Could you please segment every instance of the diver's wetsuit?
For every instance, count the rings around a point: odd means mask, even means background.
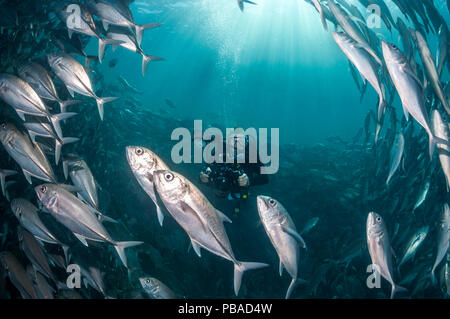
[[[268,176],[264,174],[261,174],[261,167],[264,166],[258,158],[257,163],[250,163],[248,159],[249,151],[248,143],[246,143],[245,151],[246,163],[237,163],[236,152],[235,153],[235,163],[225,163],[226,158],[224,154],[224,163],[214,163],[207,165],[201,174],[206,174],[208,177],[207,185],[214,189],[216,196],[221,197],[226,197],[230,200],[236,200],[235,213],[239,212],[240,206],[240,201],[248,197],[248,190],[250,186],[263,185],[268,183]],[[247,185],[243,186],[240,185],[240,177],[247,175],[248,181]],[[224,143],[224,151],[226,148],[226,143]]]

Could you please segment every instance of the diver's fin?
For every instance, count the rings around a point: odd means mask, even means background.
[[[269,266],[268,264],[255,262],[236,262],[234,266],[234,291],[236,296],[237,296],[241,285],[243,273],[248,270],[263,268]]]

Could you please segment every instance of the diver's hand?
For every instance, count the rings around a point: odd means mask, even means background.
[[[249,179],[247,175],[247,174],[243,173],[245,174],[240,175],[238,179],[238,183],[240,187],[245,187],[249,186]]]

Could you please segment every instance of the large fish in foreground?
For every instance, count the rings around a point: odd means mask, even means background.
[[[128,242],[120,242],[114,241],[96,216],[99,213],[89,205],[79,199],[70,192],[64,186],[53,184],[43,184],[35,188],[35,191],[44,208],[56,218],[59,222],[65,226],[86,246],[88,246],[87,240],[99,242],[106,242],[113,245],[125,267],[127,267],[127,258],[125,252],[125,248],[136,246],[142,244],[143,242],[132,241]]]
[[[366,225],[367,243],[373,266],[376,266],[377,271],[392,285],[391,300],[397,292],[407,291],[406,289],[396,284],[393,279],[393,272],[392,251],[385,223],[381,216],[371,211],[368,216]]]
[[[437,252],[435,261],[431,271],[431,274],[434,282],[436,281],[435,276],[435,271],[436,269],[449,252],[450,228],[450,209],[448,204],[445,204],[442,213],[441,218],[439,222]]]
[[[284,267],[292,278],[286,294],[286,299],[288,299],[296,285],[301,279],[298,278],[298,269],[299,247],[306,248],[306,245],[303,239],[298,232],[290,216],[282,204],[272,198],[265,196],[257,196],[257,206],[259,215],[266,232],[280,259],[279,270],[281,276]]]
[[[0,124],[0,140],[7,152],[17,163],[21,168],[28,182],[32,184],[31,178],[32,176],[41,180],[49,182],[56,182],[56,177],[45,155],[37,143],[32,144],[32,143],[27,135],[21,132],[12,124]]]
[[[72,97],[74,97],[74,92],[96,99],[99,113],[101,120],[103,120],[104,112],[104,103],[115,101],[117,97],[111,97],[101,98],[96,95],[93,89],[91,81],[85,69],[76,59],[65,53],[54,53],[48,55],[48,63],[58,77],[63,81]]]
[[[155,192],[154,179],[153,175],[155,171],[164,170],[169,170],[168,166],[154,153],[146,148],[133,146],[126,147],[127,160],[133,173],[139,184],[156,205],[158,220],[161,226],[163,225],[164,215],[161,209],[160,204],[157,199]]]
[[[424,128],[429,136],[429,152],[431,157],[433,153],[435,140],[430,125],[429,117],[425,105],[424,95],[421,81],[417,77],[417,76],[411,68],[404,54],[400,51],[398,47],[392,44],[382,41],[382,46],[383,56],[392,81],[400,97],[406,119],[409,119],[409,114]]]
[[[234,265],[234,293],[238,295],[242,279],[243,273],[247,270],[267,267],[268,265],[263,263],[249,262],[241,262],[236,259],[233,252],[223,222],[232,222],[229,218],[221,212],[215,209],[209,201],[201,192],[197,187],[181,175],[167,170],[162,170],[154,172],[154,181],[156,188],[158,194],[164,203],[169,212],[186,232],[191,240],[192,246],[198,256],[201,256],[200,248],[203,248],[223,258],[231,261]]]

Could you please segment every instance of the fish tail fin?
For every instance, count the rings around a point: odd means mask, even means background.
[[[237,296],[241,285],[243,273],[248,270],[263,268],[269,266],[269,265],[265,263],[251,262],[236,262],[234,266],[234,287],[235,295]]]
[[[99,38],[98,41],[99,41],[98,48],[98,58],[100,63],[102,63],[103,57],[104,57],[105,49],[107,45],[119,45],[123,43],[123,41],[107,38]]]
[[[166,59],[162,58],[153,56],[142,54],[142,74],[144,77],[147,69],[147,67],[149,62],[152,61],[163,61]]]
[[[102,98],[97,98],[97,104],[100,117],[103,122],[104,112],[104,104],[110,102],[114,101],[118,99],[118,97],[106,97]]]
[[[129,241],[127,242],[114,242],[114,246],[123,264],[126,268],[128,268],[127,263],[127,259],[125,251],[125,249],[130,247],[137,246],[143,244],[143,242],[139,241]]]
[[[13,175],[18,174],[18,172],[13,170],[2,170],[4,171],[0,172],[0,180],[2,192],[3,196],[6,196],[6,177]]]
[[[405,292],[409,291],[405,288],[401,286],[397,285],[393,284],[395,285],[392,285],[392,289],[390,298],[393,299],[395,295],[399,292]]]
[[[60,106],[60,112],[65,114],[68,106],[80,103],[82,101],[76,100],[69,100],[65,101],[60,101],[58,102]]]
[[[58,165],[61,153],[62,146],[67,144],[74,143],[78,142],[80,138],[66,137],[60,140],[58,139],[55,140],[55,157],[56,165]]]
[[[152,23],[150,24],[137,25],[135,26],[136,34],[136,39],[139,45],[141,44],[143,36],[143,33],[145,30],[155,28],[160,26],[164,23]]]
[[[306,281],[300,278],[292,278],[292,280],[290,284],[286,293],[285,299],[289,299],[293,291],[299,284],[306,283]]]
[[[60,123],[60,121],[65,120],[72,117],[76,115],[78,113],[60,113],[58,114],[50,115],[49,118],[58,137],[58,138],[62,139],[63,137],[61,128]]]

